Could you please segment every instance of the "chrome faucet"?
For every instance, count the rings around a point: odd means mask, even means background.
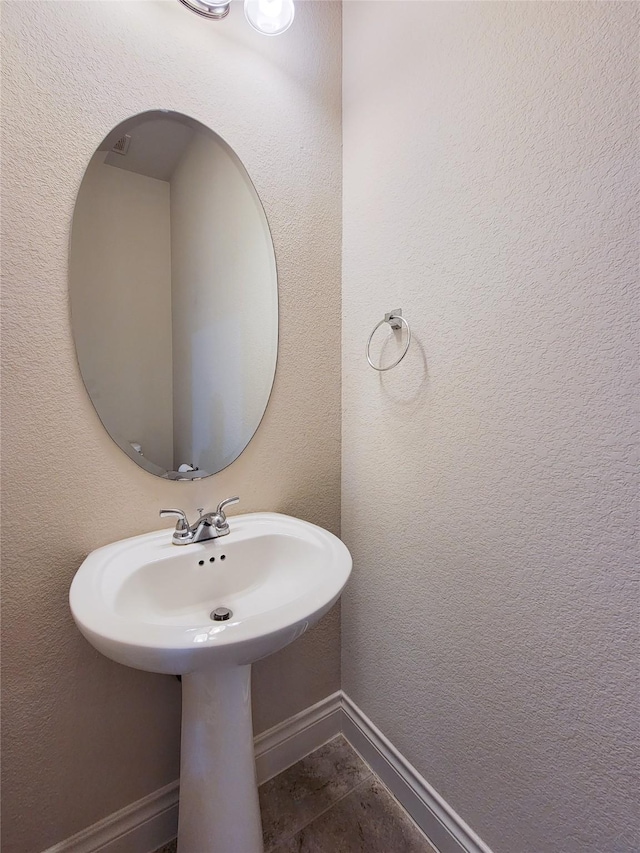
[[[178,509],[164,509],[159,512],[160,517],[179,516],[172,538],[173,545],[185,545],[215,539],[229,534],[230,530],[228,521],[224,511],[225,507],[239,502],[240,497],[233,497],[221,501],[215,511],[204,513],[202,508],[198,509],[199,517],[195,523],[190,526],[185,511]]]

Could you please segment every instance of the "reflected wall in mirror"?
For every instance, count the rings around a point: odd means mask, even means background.
[[[252,182],[238,157],[218,135],[194,119],[173,112],[155,111],[133,117],[117,126],[105,139],[89,163],[77,197],[73,220],[69,266],[72,326],[82,378],[100,418],[113,440],[136,462],[150,472],[172,479],[192,479],[218,472],[239,457],[263,418],[276,368],[278,333],[277,277],[274,251],[266,216]]]

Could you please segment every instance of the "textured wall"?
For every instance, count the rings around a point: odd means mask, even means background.
[[[380,15],[380,3],[347,2],[344,10],[343,535],[355,558],[354,576],[343,598],[343,688],[497,853],[629,853],[640,849],[640,817],[637,808],[639,596],[637,586],[637,497],[630,480],[639,419],[633,416],[638,301],[637,140],[637,3],[393,3],[393,15]],[[415,340],[405,363],[378,376],[364,361],[364,343],[375,322],[400,305],[413,326]]]
[[[177,777],[180,688],[176,679],[138,672],[113,664],[93,651],[73,626],[66,599],[75,569],[90,550],[112,540],[159,528],[158,508],[176,504],[190,511],[238,492],[242,510],[287,511],[337,531],[339,521],[339,381],[340,331],[335,321],[340,304],[340,7],[326,2],[301,4],[290,33],[276,39],[260,37],[245,23],[239,3],[223,23],[205,22],[174,2],[4,2],[3,6],[4,230],[3,393],[4,542],[3,547],[3,759],[4,851],[35,853]],[[256,184],[272,226],[280,279],[280,351],[275,386],[266,416],[254,440],[236,463],[214,478],[192,483],[166,482],[141,470],[117,448],[103,430],[81,383],[70,332],[67,281],[68,238],[74,201],[86,164],[107,131],[130,114],[159,107],[186,112],[216,130],[235,148]],[[262,730],[329,694],[339,685],[339,616],[335,610],[312,633],[254,670],[256,730]]]

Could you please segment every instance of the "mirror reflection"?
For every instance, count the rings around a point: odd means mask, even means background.
[[[70,257],[70,293],[73,331],[82,378],[102,422],[115,442],[136,462],[150,472],[173,479],[191,479],[216,473],[231,463],[246,447],[264,414],[275,373],[278,331],[277,278],[273,247],[265,213],[245,168],[230,147],[216,134],[198,122],[180,114],[155,111],[124,121],[105,138],[86,169],[74,211]]]

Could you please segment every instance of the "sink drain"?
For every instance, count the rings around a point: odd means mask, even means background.
[[[213,621],[224,621],[228,620],[232,616],[232,612],[229,608],[225,607],[218,607],[211,612],[210,616]]]

